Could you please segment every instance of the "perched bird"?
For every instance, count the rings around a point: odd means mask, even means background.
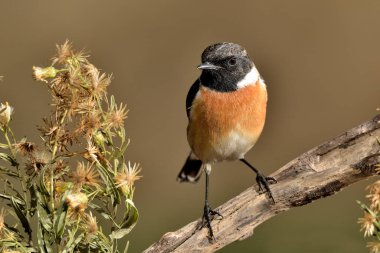
[[[266,191],[270,198],[275,201],[268,185],[277,181],[273,178],[265,176],[244,158],[245,154],[255,145],[263,129],[266,115],[267,95],[266,86],[254,64],[243,47],[237,44],[224,42],[211,45],[204,50],[201,58],[202,62],[197,68],[203,71],[200,76],[191,87],[186,98],[186,110],[188,118],[187,137],[191,151],[183,167],[178,176],[178,182],[196,182],[200,177],[203,167],[206,177],[206,185],[204,209],[202,227],[207,225],[210,238],[215,238],[211,225],[211,221],[215,215],[222,217],[220,213],[210,208],[208,201],[209,178],[212,164],[228,160],[239,160],[245,164],[257,174],[256,179],[260,191]]]

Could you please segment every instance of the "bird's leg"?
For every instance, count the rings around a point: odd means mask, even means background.
[[[243,158],[239,160],[242,162],[255,172],[257,174],[256,181],[259,187],[259,192],[263,192],[266,191],[271,199],[275,202],[271,191],[269,185],[277,183],[277,181],[275,178],[271,177],[267,177],[263,175],[260,171],[253,166],[246,160]]]
[[[211,169],[209,164],[205,165],[206,183],[205,195],[204,212],[202,218],[202,223],[201,228],[205,227],[206,225],[209,231],[209,237],[212,241],[213,240],[215,239],[213,231],[211,224],[211,222],[215,215],[217,215],[222,218],[224,217],[217,211],[211,209],[208,202],[209,179],[209,174],[211,173]]]

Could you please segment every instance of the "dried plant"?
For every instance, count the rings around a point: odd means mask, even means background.
[[[8,103],[0,104],[0,130],[3,136],[3,142],[0,138],[0,179],[4,181],[0,196],[4,205],[0,212],[0,249],[5,252],[127,252],[128,242],[122,251],[118,245],[118,240],[124,238],[134,227],[138,218],[138,212],[133,202],[134,184],[140,177],[140,165],[126,162],[124,154],[129,142],[125,134],[124,122],[128,112],[124,104],[117,105],[113,96],[107,97],[107,89],[113,76],[102,73],[88,61],[88,56],[83,51],[77,52],[73,50],[71,43],[67,41],[62,45],[57,45],[57,53],[52,60],[52,65],[46,68],[34,67],[33,77],[44,84],[52,96],[52,112],[38,128],[44,145],[38,145],[24,139],[16,140],[10,125],[13,109]],[[6,215],[14,216],[15,224],[8,224]],[[98,222],[102,220],[112,225],[103,229]]]
[[[365,189],[370,193],[366,196],[370,203],[367,205],[358,201],[357,201],[364,213],[363,217],[358,219],[358,222],[360,225],[365,237],[371,237],[376,240],[367,243],[367,247],[368,247],[371,253],[380,253],[380,180],[379,180],[370,185]],[[377,174],[380,174],[380,167],[378,164],[376,170]],[[378,145],[380,145],[380,141],[378,139]]]

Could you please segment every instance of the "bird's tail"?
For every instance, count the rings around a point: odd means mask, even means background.
[[[191,153],[188,157],[182,169],[177,177],[177,181],[182,182],[189,182],[194,183],[198,181],[201,175],[202,161],[199,160],[195,158],[193,154]]]

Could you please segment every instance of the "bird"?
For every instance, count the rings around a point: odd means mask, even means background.
[[[191,151],[177,177],[178,182],[189,182],[194,183],[198,181],[203,170],[206,178],[205,197],[201,227],[207,226],[209,238],[215,239],[211,223],[215,216],[224,218],[218,211],[211,209],[208,199],[209,187],[209,179],[212,165],[224,161],[241,161],[256,173],[256,180],[260,192],[266,192],[274,203],[274,199],[269,185],[277,182],[275,178],[266,176],[259,170],[248,162],[245,158],[246,153],[254,146],[261,134],[265,123],[267,102],[267,92],[266,85],[253,62],[244,48],[238,44],[227,42],[222,42],[208,46],[201,55],[201,64],[196,67],[202,71],[200,76],[189,89],[186,99],[186,111],[188,119],[187,138]]]

